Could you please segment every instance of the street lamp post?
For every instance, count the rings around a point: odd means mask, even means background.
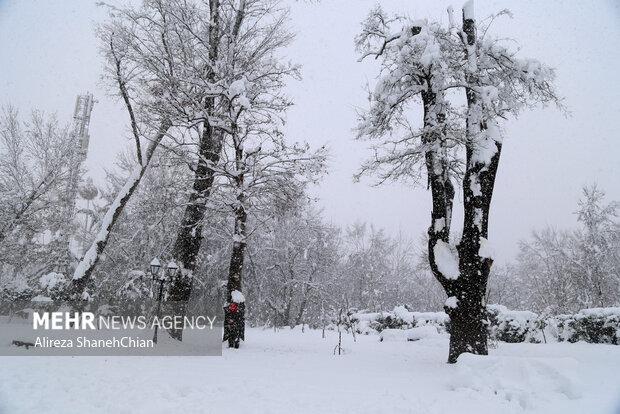
[[[161,269],[161,265],[158,259],[154,258],[150,264],[150,270],[153,282],[159,282],[159,290],[157,300],[156,317],[158,322],[155,326],[153,339],[153,343],[157,344],[157,336],[161,307],[161,303],[163,298],[164,284],[173,280],[177,273],[178,267],[173,261],[169,262],[166,270]]]

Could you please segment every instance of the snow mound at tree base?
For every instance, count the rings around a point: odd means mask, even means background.
[[[460,356],[456,365],[456,373],[450,384],[451,389],[457,391],[471,391],[487,398],[499,398],[507,401],[508,405],[528,410],[554,398],[574,400],[582,397],[580,382],[577,378],[578,364],[576,360],[571,358],[559,358],[555,359],[483,356],[466,353]]]

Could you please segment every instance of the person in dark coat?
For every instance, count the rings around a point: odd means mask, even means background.
[[[244,333],[245,327],[244,320],[245,304],[233,302],[224,307],[224,333],[223,342],[228,340],[229,348],[239,348],[239,344],[240,340],[244,340]]]

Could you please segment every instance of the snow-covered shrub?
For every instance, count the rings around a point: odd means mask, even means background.
[[[29,285],[25,277],[19,274],[15,275],[11,274],[7,271],[6,273],[0,273],[0,303],[3,307],[8,305],[10,302],[24,301],[30,300],[35,295],[35,291]],[[0,266],[0,272],[4,272],[6,270],[4,266]]]
[[[590,343],[620,344],[620,307],[611,307],[609,308],[599,308],[585,309],[574,315],[560,315],[555,317],[558,334],[558,340],[571,342],[584,341]]]
[[[443,312],[412,312],[408,310],[403,306],[396,306],[392,312],[383,312],[369,313],[359,312],[351,314],[350,319],[356,332],[362,334],[381,332],[386,329],[399,329],[403,330],[423,326],[434,326],[440,332],[449,332],[449,317]]]
[[[118,309],[130,314],[143,314],[146,310],[150,308],[152,297],[158,295],[159,283],[154,286],[157,292],[152,292],[152,283],[150,278],[142,271],[130,271],[128,275],[128,281],[117,291],[115,303]]]
[[[512,311],[501,305],[487,305],[489,325],[489,336],[491,340],[497,340],[512,343],[526,342],[535,343],[551,340],[574,342],[581,341],[592,343],[620,344],[620,308],[601,308],[585,309],[574,315],[565,315],[551,316],[546,313],[540,315],[527,311]]]
[[[151,283],[150,279],[146,277],[145,273],[141,271],[131,271],[129,274],[129,280],[118,290],[117,295],[122,298],[128,300],[136,300],[149,298],[151,295]]]
[[[528,311],[514,311],[508,310],[504,305],[487,305],[487,312],[489,324],[488,329],[490,338],[496,340],[509,343],[532,342],[537,343],[541,342],[539,337],[541,324],[538,320],[538,314]]]
[[[528,311],[512,311],[501,305],[487,305],[489,342],[499,341],[511,343],[541,343],[551,341],[565,341],[572,342],[583,341],[594,343],[620,344],[620,307],[585,309],[574,315],[565,315],[551,316],[547,311],[540,314]],[[410,329],[429,326],[436,329],[438,333],[450,332],[450,321],[448,315],[443,312],[411,312],[403,306],[398,306],[393,311],[371,313],[357,312],[350,315],[350,319],[356,332],[360,334],[380,333],[382,340],[404,339],[408,334],[394,331],[412,331]]]
[[[375,330],[379,332],[383,331],[385,329],[407,329],[411,327],[410,323],[406,321],[391,313],[382,313],[377,319],[371,322],[370,327]]]
[[[351,322],[356,332],[362,334],[368,334],[374,332],[381,332],[386,329],[407,329],[412,327],[411,323],[407,322],[396,315],[392,312],[365,313],[361,312],[352,314],[350,317]]]
[[[412,315],[415,321],[415,327],[430,326],[436,327],[439,333],[450,333],[450,319],[448,315],[444,312],[411,312]]]
[[[63,295],[65,294],[68,281],[63,274],[54,272],[50,272],[42,276],[39,280],[39,284],[41,288],[42,292],[42,296],[48,297],[52,300],[58,300],[62,299]]]

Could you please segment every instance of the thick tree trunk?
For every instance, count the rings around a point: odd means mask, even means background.
[[[441,98],[433,88],[432,79],[427,79],[428,87],[422,94],[425,113],[425,135],[423,139],[429,148],[426,153],[426,163],[433,200],[432,221],[429,231],[429,260],[432,272],[442,285],[448,296],[456,299],[456,306],[445,306],[451,321],[451,336],[448,363],[455,363],[459,355],[466,352],[482,355],[488,354],[486,320],[486,290],[492,259],[480,256],[481,243],[488,238],[488,216],[501,149],[501,144],[495,141],[496,151],[488,163],[474,155],[480,148],[481,133],[486,127],[483,117],[483,109],[478,97],[479,75],[477,71],[476,39],[472,5],[468,5],[463,15],[463,29],[468,69],[466,94],[468,109],[466,127],[466,169],[463,181],[464,205],[464,224],[462,237],[458,246],[458,277],[441,273],[435,255],[435,249],[439,243],[449,243],[450,221],[454,194],[446,161],[444,136],[441,126],[445,119],[441,106]]]
[[[459,355],[466,352],[485,356],[488,352],[487,343],[487,326],[485,322],[485,309],[482,303],[482,299],[483,295],[477,293],[477,289],[473,288],[473,293],[462,294],[457,307],[451,310],[450,315],[450,343],[448,363],[456,363]]]
[[[204,130],[199,149],[199,160],[195,170],[194,182],[192,189],[177,236],[172,253],[173,259],[179,266],[181,270],[179,275],[175,278],[169,290],[168,300],[175,303],[175,314],[185,316],[185,304],[190,300],[193,282],[193,273],[195,269],[197,257],[201,246],[203,225],[206,212],[206,203],[211,193],[215,176],[214,168],[219,161],[222,144],[222,137],[213,127],[206,125]],[[173,339],[182,341],[182,329],[172,329],[168,331]]]

